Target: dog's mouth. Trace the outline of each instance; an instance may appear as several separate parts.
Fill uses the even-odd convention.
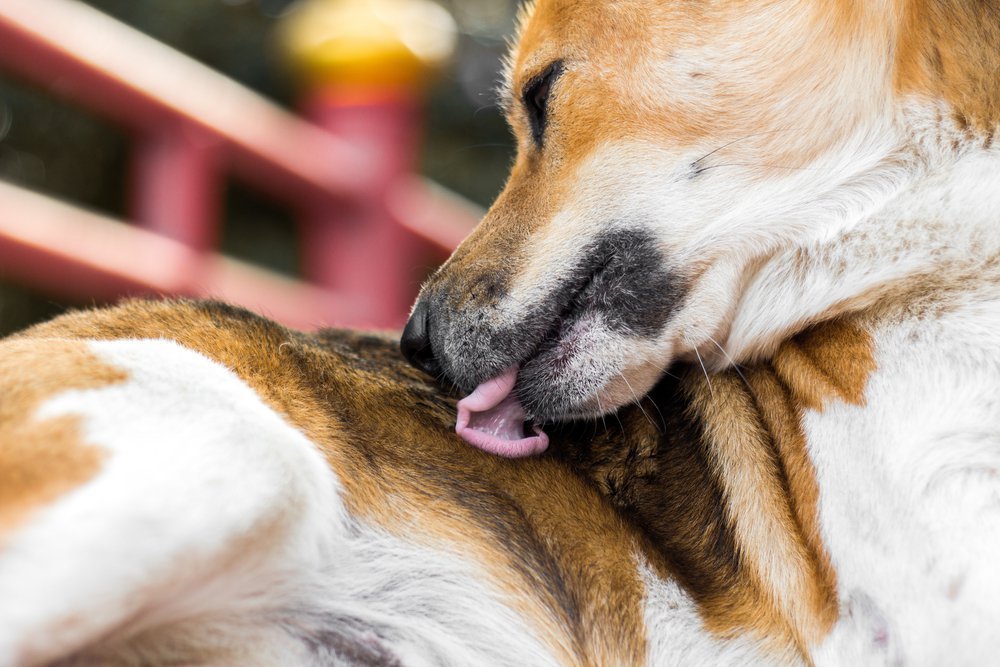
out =
[[[506,349],[513,353],[478,377],[474,373],[463,386],[476,388],[460,402],[456,430],[466,442],[488,452],[509,457],[524,457],[543,452],[549,444],[541,423],[599,416],[614,406],[601,397],[612,380],[622,372],[637,343],[657,339],[685,293],[680,281],[671,273],[654,238],[643,231],[627,230],[608,234],[596,240],[583,254],[585,259],[562,280],[560,285],[541,306],[524,309],[516,324],[499,336],[493,334],[482,337],[488,343],[465,347],[479,350],[479,358],[466,351],[462,371],[473,369],[495,350]],[[475,322],[463,325],[475,331]]]
[[[514,391],[519,367],[513,366],[500,375],[480,384],[473,392],[458,403],[457,434],[470,444],[489,453],[511,458],[520,458],[543,453],[548,446],[548,437],[539,425],[526,423],[526,411]],[[530,428],[534,435],[525,433]]]
[[[586,416],[589,412],[563,403],[559,410],[545,409],[541,393],[554,394],[564,382],[559,382],[571,359],[582,351],[579,333],[586,330],[591,311],[575,296],[525,359],[507,368],[504,372],[481,383],[467,396],[458,403],[457,434],[470,444],[489,453],[511,458],[523,458],[545,452],[549,441],[539,418],[558,420]]]

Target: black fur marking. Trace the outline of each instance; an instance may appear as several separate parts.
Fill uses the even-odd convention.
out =
[[[514,364],[522,364],[544,355],[558,345],[562,334],[584,317],[598,315],[603,325],[622,336],[651,337],[658,335],[681,304],[688,291],[686,282],[671,269],[656,240],[650,233],[637,229],[620,229],[600,236],[580,252],[576,267],[568,272],[550,297],[522,310],[517,322],[498,327],[493,309],[504,294],[495,289],[488,300],[479,294],[452,294],[445,288],[426,290],[421,298],[426,302],[430,343],[446,378],[464,392],[469,392],[482,382]]]
[[[507,293],[506,278],[472,279],[467,290],[449,290],[446,283],[424,291],[419,309],[424,315],[426,340],[410,340],[407,345],[433,351],[435,378],[452,382],[460,393],[469,393],[482,382],[517,363],[521,366],[517,393],[532,420],[560,420],[591,409],[590,400],[608,380],[600,369],[588,374],[575,367],[571,376],[564,373],[578,353],[592,355],[599,352],[576,347],[575,327],[582,322],[585,329],[590,322],[624,338],[647,339],[659,336],[688,293],[687,281],[672,270],[655,237],[645,230],[624,228],[605,232],[580,251],[574,267],[567,271],[549,297],[517,309],[518,321],[510,323],[508,313],[496,313],[497,305]],[[411,358],[412,362],[426,369],[430,365]]]
[[[571,305],[571,311],[599,312],[612,330],[627,335],[654,337],[660,332],[677,308],[686,291],[682,281],[670,270],[654,238],[646,232],[639,230],[623,230],[601,236],[588,254],[590,262],[580,267],[576,274],[589,276],[589,280]]]
[[[676,377],[665,376],[642,402],[643,407],[630,406],[621,410],[616,419],[608,419],[603,432],[593,436],[594,424],[589,422],[553,426],[549,431],[552,454],[568,463],[587,478],[647,537],[685,588],[702,604],[723,604],[738,580],[742,566],[733,529],[725,512],[726,501],[721,485],[712,472],[709,448],[702,425],[692,417],[692,411]],[[692,371],[675,368],[674,373],[681,377]],[[654,424],[648,418],[651,413],[663,421]]]

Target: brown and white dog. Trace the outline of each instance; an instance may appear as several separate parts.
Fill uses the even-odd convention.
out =
[[[402,665],[983,664],[1000,650],[1000,477],[1000,152],[992,143],[1000,122],[1000,7],[995,0],[758,0],[738,3],[636,0],[541,0],[527,10],[508,74],[508,113],[521,143],[510,182],[483,223],[425,288],[402,343],[412,361],[465,391],[455,435],[455,403],[397,356],[392,340],[344,332],[297,333],[240,310],[214,303],[142,302],[64,316],[0,343],[0,665]]]

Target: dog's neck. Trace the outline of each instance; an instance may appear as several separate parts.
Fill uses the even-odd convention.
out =
[[[946,118],[968,138],[993,138],[1000,123],[1000,0],[890,0],[888,17],[895,25],[894,75],[893,86],[899,99],[911,97],[928,100],[940,100],[939,109],[945,112]]]
[[[849,318],[817,326],[784,343],[772,361],[707,376],[699,366],[678,364],[642,399],[600,422],[551,425],[552,453],[586,478],[647,538],[648,551],[698,604],[707,626],[719,634],[747,633],[774,640],[776,650],[808,655],[808,648],[826,634],[837,615],[835,581],[818,528],[818,490],[799,421],[802,407],[820,408],[831,401],[859,403],[873,365],[870,337]]]
[[[899,131],[906,148],[886,159],[893,182],[883,198],[853,220],[841,221],[842,230],[828,238],[789,246],[762,262],[748,278],[733,317],[724,349],[713,362],[716,367],[768,358],[784,340],[817,322],[875,306],[889,297],[899,299],[906,286],[922,276],[933,276],[938,280],[980,264],[1000,252],[1000,140],[1000,127],[978,130],[956,122],[953,109],[942,102],[932,104],[910,102],[900,109]]]
[[[947,273],[984,260],[1000,246],[1000,138],[1000,0],[884,0],[865,6],[864,21],[884,22],[883,29],[871,31],[895,41],[892,65],[886,68],[893,102],[859,133],[861,143],[884,154],[878,165],[816,207],[801,214],[820,231],[819,238],[789,243],[754,265],[744,277],[743,289],[730,321],[724,353],[707,346],[701,350],[716,368],[769,357],[782,341],[816,322],[873,306],[891,293],[898,297],[898,287],[922,275]],[[835,210],[835,219],[820,219]]]

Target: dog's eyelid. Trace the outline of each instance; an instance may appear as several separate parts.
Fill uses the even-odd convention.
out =
[[[563,71],[563,63],[560,59],[552,63],[539,74],[532,78],[524,86],[521,98],[531,126],[532,135],[537,145],[541,146],[548,118],[548,101],[553,85]]]

